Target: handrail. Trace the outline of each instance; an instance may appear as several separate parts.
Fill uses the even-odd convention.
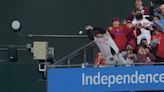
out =
[[[97,67],[102,66],[106,67],[111,66],[124,66],[129,65],[127,67],[133,66],[137,66],[138,64],[138,66],[145,65],[164,65],[164,62],[155,62],[151,64],[149,63],[132,63],[134,64],[128,63],[123,63],[111,64],[103,65],[89,64],[84,65],[86,67]],[[67,66],[72,67],[82,67],[83,65],[84,64],[74,64],[72,65],[47,65],[47,68],[56,68],[57,67],[59,68],[62,67],[60,68],[65,67],[69,67]]]
[[[0,45],[0,47],[15,47],[22,48],[26,48],[26,46],[24,45]]]
[[[71,57],[71,59],[73,55],[77,56],[74,54],[76,54],[82,50],[86,49],[87,47],[92,46],[90,47],[94,46],[93,42],[94,44],[93,40],[92,42],[90,42],[87,44],[76,50],[64,57],[55,62],[54,65],[66,63],[63,61]]]
[[[87,37],[89,36],[80,34],[78,35],[47,35],[33,34],[24,34],[20,32],[17,32],[18,35],[24,37],[32,38],[37,37],[42,37],[46,38],[44,37],[53,38],[89,38]]]
[[[88,38],[88,36],[86,35],[37,35],[29,34],[28,37],[47,37],[51,38],[49,37],[60,38]]]

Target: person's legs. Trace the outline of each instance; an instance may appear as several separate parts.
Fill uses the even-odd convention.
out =
[[[110,41],[110,45],[111,47],[115,52],[115,54],[118,54],[119,53],[119,49],[114,40],[112,38],[108,41]]]

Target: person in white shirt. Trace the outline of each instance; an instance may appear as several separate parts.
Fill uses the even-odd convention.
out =
[[[137,44],[139,44],[144,37],[148,42],[148,44],[150,44],[151,38],[151,33],[149,29],[150,28],[152,27],[153,23],[154,22],[151,22],[143,16],[143,15],[140,10],[136,9],[135,12],[135,17],[132,22],[133,26],[135,26],[135,27],[140,29],[141,33],[138,37],[137,35]]]
[[[106,31],[106,30],[102,28],[98,28],[90,26],[86,26],[86,28],[85,28],[90,39],[94,41],[95,43],[99,48],[99,49],[106,60],[106,64],[109,64],[114,65],[118,63],[122,63],[121,64],[125,63],[125,61],[122,55],[120,53],[119,55],[119,50],[116,44],[109,33],[107,32]],[[96,30],[95,36],[93,36],[91,32],[92,30]],[[113,56],[111,49],[113,49],[115,53]]]

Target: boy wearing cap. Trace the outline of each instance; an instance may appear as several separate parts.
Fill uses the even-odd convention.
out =
[[[125,50],[126,46],[128,42],[127,36],[128,34],[128,32],[125,28],[125,27],[120,24],[120,19],[118,18],[113,18],[112,22],[113,22],[112,28],[111,26],[110,28],[109,26],[108,31],[111,35],[113,39],[118,47],[120,52]]]

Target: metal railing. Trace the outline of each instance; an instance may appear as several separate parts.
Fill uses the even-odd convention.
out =
[[[56,61],[53,65],[60,65],[64,63],[67,62],[67,65],[70,65],[71,61],[72,58],[76,56],[82,51],[84,52],[83,55],[83,63],[86,63],[87,49],[93,47],[95,45],[93,41],[91,42],[90,42],[87,44],[76,50],[62,58]],[[66,60],[67,60],[68,61],[66,61]]]
[[[83,66],[82,64],[78,64],[64,65],[53,65],[55,64],[51,65],[48,65],[47,68],[64,68],[62,67],[66,68],[65,67],[71,68],[69,67],[82,67],[80,68],[88,67],[96,67],[94,68],[101,67],[109,67],[113,66],[111,67],[118,66],[122,66],[130,67],[137,66],[150,65],[164,65],[164,62],[154,62],[153,64],[147,63],[132,63],[134,64],[128,63],[122,63],[110,64],[102,65],[90,64],[84,65],[84,67]],[[128,65],[129,66],[127,66],[127,65]]]
[[[17,32],[18,35],[22,37],[34,38],[35,37],[42,37],[46,38],[44,37],[51,38],[89,38],[87,37],[89,36],[80,34],[78,35],[47,35],[33,34],[24,34],[20,32]]]

